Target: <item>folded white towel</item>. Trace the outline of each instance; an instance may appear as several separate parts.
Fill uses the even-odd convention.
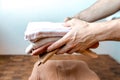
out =
[[[30,22],[27,27],[27,28],[25,32],[25,40],[27,40],[34,41],[34,40],[48,37],[61,37],[65,35],[70,29],[70,27],[65,27],[61,24],[63,23],[59,23],[45,22]]]

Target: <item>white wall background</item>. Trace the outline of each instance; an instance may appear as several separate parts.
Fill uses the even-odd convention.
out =
[[[93,4],[96,0],[0,0],[0,54],[3,55],[11,54],[12,55],[16,55],[20,54],[21,55],[25,54],[24,51],[26,47],[28,44],[28,42],[24,40],[24,32],[28,23],[28,22],[37,21],[42,21],[59,22],[63,22],[64,18],[70,16],[72,16],[77,13]],[[114,57],[114,58],[120,62],[120,42],[101,42],[99,48],[95,50],[97,53],[104,54],[104,53],[109,54]]]

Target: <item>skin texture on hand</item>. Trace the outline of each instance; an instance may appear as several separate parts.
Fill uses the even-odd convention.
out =
[[[93,32],[89,30],[89,25],[90,23],[83,21],[82,21],[78,19],[74,19],[67,21],[64,25],[64,26],[73,28],[70,30],[72,31],[70,31],[63,37],[59,40],[54,43],[50,46],[49,46],[47,50],[48,52],[54,50],[58,48],[62,48],[58,51],[59,55],[61,53],[72,53],[77,51],[81,51],[91,47],[92,46],[96,43],[99,42],[95,39],[95,35],[92,33]],[[63,46],[65,47],[62,47]]]

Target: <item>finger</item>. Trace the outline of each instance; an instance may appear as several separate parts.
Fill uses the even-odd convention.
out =
[[[46,44],[45,45],[38,48],[33,51],[31,55],[38,55],[43,53],[46,52],[47,48],[54,42],[50,42]]]
[[[63,26],[68,27],[74,26],[74,25],[77,20],[75,19],[71,19],[67,21],[63,24]]]
[[[99,42],[96,42],[95,44],[90,47],[91,48],[97,48],[99,46]]]
[[[71,17],[68,17],[64,19],[64,22],[66,22],[72,19]]]
[[[62,38],[51,45],[47,48],[47,52],[49,52],[59,48],[65,44],[66,42],[67,44],[68,39],[65,37]]]
[[[76,45],[76,46],[67,52],[70,54],[71,54],[79,50],[80,48],[82,52],[82,49],[80,45]]]
[[[63,23],[63,26],[66,27],[71,27],[71,25],[67,23]]]
[[[74,47],[75,45],[70,43],[66,43],[68,44],[66,45],[60,49],[57,53],[58,54],[62,54],[66,53]]]
[[[81,51],[82,50],[78,51],[80,50],[76,51],[88,57],[95,58],[99,57],[98,56],[96,53],[89,49],[88,49]]]

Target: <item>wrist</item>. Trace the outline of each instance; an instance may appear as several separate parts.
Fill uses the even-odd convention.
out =
[[[99,41],[106,41],[104,40],[108,39],[108,33],[106,32],[109,32],[109,29],[107,30],[105,25],[101,23],[90,23],[90,26],[91,34],[93,34],[96,40]]]
[[[100,22],[92,23],[91,22],[90,27],[92,31],[92,34],[94,34],[96,39],[99,41],[113,40],[120,40],[119,36],[120,36],[119,32],[118,32],[120,29],[119,25],[120,25],[119,21],[115,20],[111,20],[113,21],[102,22],[98,23]]]

